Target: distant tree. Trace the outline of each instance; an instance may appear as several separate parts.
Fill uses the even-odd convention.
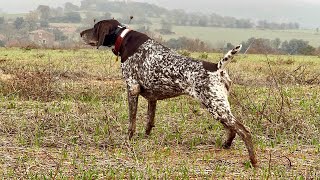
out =
[[[316,48],[312,47],[311,45],[307,45],[306,47],[301,48],[299,52],[301,53],[299,54],[306,55],[314,55],[316,51]]]
[[[205,15],[201,16],[198,22],[198,25],[202,27],[206,27],[208,24],[208,20],[207,16],[203,16]]]
[[[40,23],[40,27],[45,28],[49,27],[49,22],[45,20],[41,20]]]
[[[106,19],[112,19],[112,14],[109,12],[107,12],[102,15],[104,16],[101,16],[101,19],[105,20]]]
[[[81,21],[81,17],[80,13],[76,12],[68,12],[65,14],[64,21],[64,22],[69,23],[80,23]]]
[[[262,53],[267,54],[269,53],[274,54],[278,54],[282,52],[279,49],[279,47],[281,43],[280,39],[271,40],[262,38],[251,38],[246,41],[247,42],[242,42],[243,47],[241,51],[253,54],[258,54]]]
[[[281,49],[285,52],[289,54],[295,54],[312,55],[314,53],[315,49],[314,47],[310,46],[308,41],[301,40],[295,39],[293,39],[289,41],[284,41],[281,46]]]
[[[94,11],[89,11],[85,13],[85,18],[83,20],[84,24],[91,25],[91,27],[94,23],[94,18],[95,20],[98,16],[98,14],[93,12]]]
[[[56,8],[52,8],[50,9],[50,13],[52,17],[62,17],[64,14],[64,9],[62,7],[58,7]]]
[[[26,25],[28,29],[28,31],[32,31],[38,28],[38,24],[37,24],[39,17],[38,13],[35,11],[31,11],[33,12],[29,12],[26,16],[25,19]]]
[[[172,34],[172,24],[169,22],[163,19],[161,21],[161,29],[158,31],[162,34]]]
[[[172,19],[173,23],[176,25],[186,25],[188,18],[187,13],[183,10],[173,10],[169,12],[168,15],[169,17],[168,18]]]
[[[0,41],[0,47],[5,47],[5,42],[1,40]]]
[[[67,13],[68,12],[78,11],[80,9],[79,6],[73,4],[69,2],[67,2],[66,4],[65,2],[64,9]]]
[[[210,15],[209,14],[209,18],[210,26],[217,27],[221,27],[223,23],[223,18],[220,16],[214,13]]]
[[[245,19],[238,19],[240,20],[236,20],[235,23],[235,27],[238,28],[252,28],[253,27],[253,23],[249,20]]]
[[[55,41],[64,41],[68,39],[68,35],[67,37],[61,30],[57,29],[53,29],[52,32],[53,33],[55,37]]]
[[[168,47],[179,50],[200,51],[205,51],[207,52],[212,50],[208,44],[198,39],[192,39],[184,37],[181,37],[177,39],[171,39],[164,43],[168,46]]]
[[[50,7],[45,5],[40,5],[37,7],[37,11],[38,11],[40,15],[40,19],[43,20],[48,20],[50,17]]]
[[[275,49],[279,49],[281,44],[281,40],[279,38],[275,38],[277,39],[271,40],[271,47]]]
[[[17,17],[15,21],[14,20],[14,25],[16,29],[21,29],[26,25],[24,23],[25,21],[23,17]]]
[[[226,44],[226,49],[229,50],[234,48],[235,46],[233,44],[229,43]]]
[[[5,18],[4,17],[0,17],[0,25],[5,23]]]

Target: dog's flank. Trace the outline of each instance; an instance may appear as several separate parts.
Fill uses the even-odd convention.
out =
[[[155,41],[144,34],[131,30],[123,39],[119,52],[121,59],[121,65],[122,73],[127,85],[129,112],[129,130],[128,128],[129,140],[133,137],[136,127],[136,118],[138,103],[138,98],[140,95],[148,100],[148,107],[146,133],[148,136],[155,124],[154,121],[157,100],[160,100],[186,94],[198,99],[207,109],[212,114],[215,119],[220,121],[228,131],[228,137],[224,144],[225,149],[230,147],[237,133],[246,144],[251,162],[255,166],[257,161],[250,133],[245,126],[232,115],[228,98],[231,81],[225,69],[226,64],[231,61],[235,54],[240,51],[241,45],[229,51],[217,64],[198,60],[188,57],[183,56]],[[88,44],[97,46],[102,45],[114,45],[114,38],[119,31],[118,27],[120,23],[115,20],[106,20],[97,23],[93,28],[82,32],[81,35]]]

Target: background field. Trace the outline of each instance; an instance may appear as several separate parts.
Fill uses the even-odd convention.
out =
[[[272,30],[250,29],[243,29],[223,28],[201,27],[179,26],[173,26],[173,31],[177,34],[173,35],[165,36],[164,35],[165,39],[176,38],[181,36],[185,36],[191,38],[198,38],[203,41],[211,43],[214,46],[223,45],[229,42],[236,45],[253,37],[258,38],[273,39],[278,38],[282,41],[294,39],[302,39],[310,42],[308,43],[315,47],[319,47],[320,43],[319,39],[320,37],[320,33],[317,33],[313,30]]]
[[[172,31],[176,34],[168,35],[160,35],[166,40],[173,38],[177,38],[185,36],[189,38],[199,39],[205,42],[209,43],[215,47],[220,47],[225,45],[229,42],[235,45],[247,40],[252,37],[257,38],[263,38],[272,40],[278,38],[282,41],[294,39],[301,39],[309,42],[310,45],[316,48],[320,46],[320,33],[315,30],[311,29],[287,30],[281,30],[259,29],[251,28],[253,29],[230,28],[208,27],[186,26],[172,26]],[[154,18],[152,20],[151,30],[154,31],[161,28],[161,24],[158,19]],[[132,25],[132,29],[136,29],[140,27],[140,25]]]
[[[68,178],[102,179],[113,178],[183,178],[246,179],[251,178],[266,179],[287,178],[306,179],[320,179],[320,86],[320,58],[315,56],[286,56],[238,55],[228,67],[233,84],[230,100],[235,116],[251,129],[257,151],[260,168],[251,169],[244,143],[237,136],[231,150],[223,150],[222,145],[225,133],[222,126],[194,99],[184,96],[159,102],[156,117],[156,125],[150,137],[144,137],[145,118],[147,103],[143,98],[139,98],[137,132],[132,141],[128,141],[126,136],[128,115],[125,85],[121,78],[120,65],[108,51],[91,49],[77,50],[56,50],[1,48],[0,56],[0,176],[4,178],[55,178],[59,179]],[[216,62],[223,54],[209,54],[207,61]],[[207,57],[200,53],[193,53],[193,57]]]

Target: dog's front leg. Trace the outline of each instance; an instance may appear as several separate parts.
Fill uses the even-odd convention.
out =
[[[155,125],[154,124],[154,120],[156,108],[156,105],[157,101],[155,100],[148,100],[148,120],[146,128],[146,135],[150,135],[152,129]]]
[[[135,132],[136,126],[136,118],[138,102],[138,97],[140,92],[140,88],[139,84],[130,84],[132,83],[128,84],[128,96],[129,114],[129,125],[128,132],[129,138],[130,140]]]
[[[130,95],[130,92],[128,92],[128,96],[129,112],[129,126],[128,130],[129,140],[130,140],[135,132],[136,126],[136,117],[137,111],[138,99],[138,95],[133,95],[135,96]]]

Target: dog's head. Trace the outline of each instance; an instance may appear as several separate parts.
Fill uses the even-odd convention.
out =
[[[114,45],[116,36],[116,31],[121,24],[116,20],[112,19],[110,20],[104,20],[100,21],[93,26],[95,27],[82,31],[80,34],[81,37],[86,44],[93,46],[97,46],[98,49],[101,45],[106,46],[110,46]]]

